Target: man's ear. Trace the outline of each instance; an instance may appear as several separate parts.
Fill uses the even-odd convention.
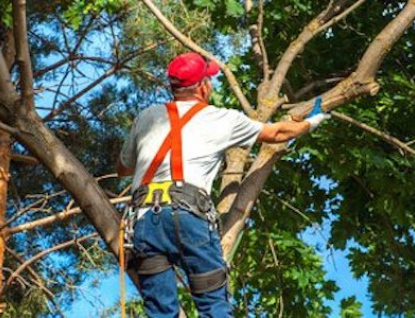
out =
[[[207,100],[209,99],[212,89],[212,87],[209,80],[206,79],[202,82],[201,87],[201,92],[203,97]]]

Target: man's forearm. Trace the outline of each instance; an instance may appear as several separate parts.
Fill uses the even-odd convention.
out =
[[[305,121],[299,122],[281,122],[270,124],[265,124],[259,136],[257,141],[260,142],[276,143],[285,142],[302,135],[308,131],[311,127],[309,122]]]
[[[275,142],[285,142],[298,137],[304,134],[310,130],[311,126],[309,122],[307,121],[303,121],[299,122],[280,122],[275,125],[279,125],[278,130],[278,132],[275,137]]]

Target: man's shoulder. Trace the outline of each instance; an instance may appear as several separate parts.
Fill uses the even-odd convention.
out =
[[[244,116],[243,112],[240,111],[232,108],[219,107],[214,105],[210,105],[207,107],[207,111],[213,114],[215,114],[221,117],[232,117]]]
[[[141,118],[147,118],[152,117],[161,113],[165,113],[165,109],[164,105],[156,104],[145,108],[141,109],[137,116],[137,119],[141,120]]]

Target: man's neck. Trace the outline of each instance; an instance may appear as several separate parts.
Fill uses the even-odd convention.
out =
[[[208,103],[205,99],[199,96],[194,95],[192,96],[176,96],[174,99],[174,101],[196,101]]]

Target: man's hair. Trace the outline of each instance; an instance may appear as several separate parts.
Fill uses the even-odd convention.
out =
[[[187,87],[179,87],[172,85],[171,86],[171,90],[174,96],[179,95],[183,96],[184,95],[189,96],[193,95],[197,92],[197,88],[201,85],[207,82],[210,79],[207,77],[205,77],[202,81],[194,85]]]

